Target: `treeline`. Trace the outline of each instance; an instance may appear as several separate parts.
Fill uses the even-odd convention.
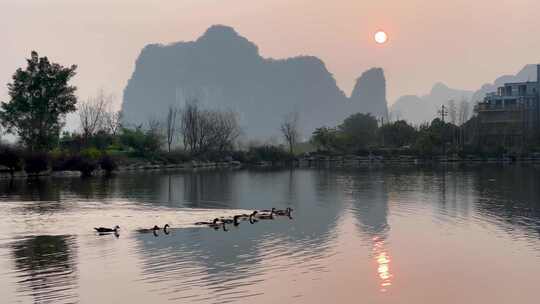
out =
[[[15,135],[18,141],[15,145],[4,144],[0,143],[0,165],[6,167],[10,173],[23,169],[29,174],[36,174],[49,170],[78,170],[85,176],[90,175],[99,167],[109,173],[120,164],[138,161],[157,163],[180,163],[192,160],[207,161],[239,160],[244,162],[275,161],[290,159],[290,155],[282,148],[269,145],[252,146],[246,149],[238,149],[238,139],[242,133],[237,114],[229,110],[205,109],[195,97],[186,101],[182,108],[172,106],[159,118],[150,118],[146,123],[138,125],[123,125],[121,112],[112,110],[114,97],[102,91],[84,102],[80,102],[75,95],[77,87],[68,84],[76,74],[77,66],[65,67],[57,63],[50,62],[47,57],[39,57],[36,52],[32,52],[25,69],[18,69],[7,86],[10,99],[2,104],[0,110],[0,124],[3,128],[3,132]],[[71,132],[62,131],[68,113],[77,113],[79,120],[79,130]],[[297,121],[288,130],[290,153],[297,141]]]
[[[431,123],[426,123],[416,127],[403,120],[380,124],[376,118],[369,114],[356,113],[345,119],[342,124],[335,127],[322,127],[315,130],[312,135],[311,142],[320,153],[337,154],[355,154],[359,155],[373,153],[391,153],[408,154],[420,157],[432,157],[436,155],[472,153],[474,148],[467,144],[467,125],[458,126],[452,123],[445,122],[438,118],[434,119]]]

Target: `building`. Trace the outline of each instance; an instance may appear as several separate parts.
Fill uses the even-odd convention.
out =
[[[540,94],[540,82],[538,81],[532,81],[513,83],[505,83],[504,86],[498,88],[497,92],[489,93],[485,96],[484,101],[477,104],[475,110],[478,116],[478,126],[479,144],[483,146],[492,147],[503,147],[511,151],[519,151],[532,140],[537,138],[540,122]],[[537,76],[540,76],[540,65],[537,65]]]

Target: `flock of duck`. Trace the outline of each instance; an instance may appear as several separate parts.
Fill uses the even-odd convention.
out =
[[[221,228],[225,231],[228,231],[226,227],[227,224],[232,224],[237,227],[241,221],[249,221],[250,224],[254,224],[260,220],[272,220],[276,216],[286,216],[292,219],[291,212],[292,214],[293,209],[288,207],[284,210],[280,210],[273,208],[270,210],[256,210],[249,214],[234,215],[233,217],[225,217],[215,218],[209,222],[197,222],[193,225],[202,226],[206,226],[217,230]],[[170,224],[165,224],[162,228],[156,225],[154,227],[147,229],[140,229],[136,232],[143,233],[152,233],[156,236],[158,236],[158,231],[163,231],[164,234],[169,234]],[[100,227],[95,227],[94,230],[99,234],[109,234],[114,233],[117,237],[120,228],[117,224],[114,228]]]

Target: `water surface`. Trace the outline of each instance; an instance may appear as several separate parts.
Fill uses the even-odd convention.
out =
[[[540,169],[533,167],[510,167],[484,166],[476,168],[435,168],[330,170],[222,171],[147,173],[120,175],[113,178],[50,178],[37,181],[0,181],[0,287],[3,303],[227,303],[243,302],[264,303],[347,303],[352,301],[372,303],[536,303],[540,269]],[[244,222],[226,231],[193,226],[193,222],[270,208],[294,208],[293,219],[283,217],[251,224]],[[136,230],[167,223],[173,227],[169,235],[140,234]],[[121,225],[119,237],[113,235],[99,236],[92,232],[93,226],[112,226]]]

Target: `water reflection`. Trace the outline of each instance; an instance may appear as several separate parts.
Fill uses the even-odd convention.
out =
[[[505,293],[523,295],[524,303],[533,298],[529,284],[540,272],[538,260],[540,225],[540,173],[534,168],[482,168],[406,168],[400,169],[221,171],[141,173],[83,180],[76,178],[44,179],[36,183],[0,181],[0,243],[7,242],[7,258],[0,253],[0,261],[15,267],[17,294],[31,297],[34,302],[77,302],[82,289],[87,295],[105,290],[105,294],[115,294],[115,280],[126,281],[123,286],[136,285],[141,298],[120,295],[119,299],[135,303],[160,302],[273,302],[316,302],[330,295],[355,295],[361,292],[367,303],[400,302],[403,298],[421,299],[424,294],[432,299],[449,290],[428,280],[434,272],[446,276],[464,296],[479,292],[478,286],[491,289],[499,283],[509,289],[526,291]],[[284,217],[252,224],[243,221],[238,227],[230,226],[228,232],[183,225],[173,226],[170,235],[139,234],[130,228],[121,231],[121,238],[101,238],[90,232],[93,222],[109,220],[99,224],[146,227],[168,223],[193,223],[194,207],[215,214],[237,210],[267,209],[273,207],[294,209],[293,220]],[[19,238],[13,236],[35,234],[42,228],[37,222],[44,224],[51,235]],[[106,264],[103,274],[89,274],[96,266]],[[52,236],[72,230],[77,236]],[[421,257],[417,254],[420,247],[431,254]],[[95,275],[101,283],[98,287],[84,282],[93,282]],[[474,267],[483,262],[490,265],[479,269]],[[471,279],[461,277],[466,270]],[[478,284],[484,276],[490,279]]]
[[[377,270],[378,276],[380,280],[380,291],[385,293],[392,284],[392,279],[393,275],[390,268],[391,259],[389,253],[385,247],[385,243],[384,239],[377,237],[373,237],[373,255],[377,264]]]
[[[72,303],[77,301],[77,262],[75,237],[71,236],[35,236],[13,242],[11,246],[14,261],[21,294],[32,296],[34,303]]]

